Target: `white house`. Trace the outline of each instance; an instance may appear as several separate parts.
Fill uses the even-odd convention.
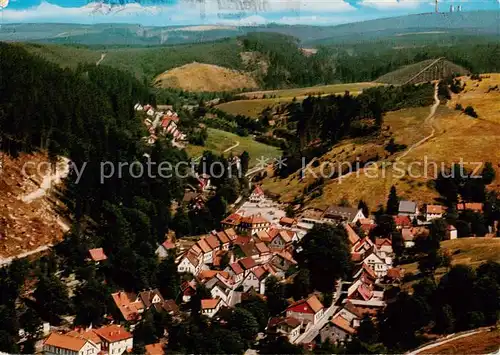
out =
[[[113,324],[108,326],[93,330],[102,340],[102,350],[107,351],[111,355],[120,355],[133,349],[133,338],[132,334],[120,326]]]
[[[313,295],[305,299],[296,302],[289,306],[286,310],[286,316],[291,317],[303,322],[306,321],[315,324],[323,317],[324,311],[324,307],[315,295]]]
[[[286,317],[286,318],[279,322],[276,328],[277,329],[277,333],[285,335],[290,343],[294,343],[301,333],[300,330],[301,330],[302,322],[292,317]]]
[[[364,258],[363,262],[367,264],[376,273],[379,278],[384,276],[387,274],[387,270],[389,269],[391,265],[387,265],[386,260],[384,260],[375,253],[373,252],[371,253],[367,253]]]
[[[215,299],[205,299],[201,300],[201,311],[202,315],[204,315],[210,318],[212,318],[220,309],[224,304],[222,300],[219,298]]]
[[[165,242],[158,246],[158,247],[155,252],[156,255],[161,259],[162,259],[166,258],[169,254],[169,252],[176,249],[175,243],[174,243],[167,239]]]
[[[439,205],[427,205],[426,208],[426,221],[428,221],[428,222],[434,219],[442,218],[444,213],[444,210],[443,206]]]
[[[242,283],[244,292],[246,292],[253,288],[257,292],[261,294],[265,294],[265,284],[267,277],[270,274],[262,267],[260,266],[254,269],[253,269],[247,274]]]
[[[43,343],[43,350],[44,354],[49,355],[96,355],[101,351],[100,347],[96,344],[90,340],[56,333],[51,333],[48,337]]]
[[[264,192],[260,186],[256,186],[249,198],[249,201],[252,203],[259,203],[265,200],[265,196]]]
[[[447,227],[446,234],[446,238],[450,240],[457,239],[458,235],[457,230],[453,225],[448,225]]]
[[[325,210],[321,217],[321,221],[329,223],[337,223],[344,222],[352,224],[357,222],[358,220],[366,218],[363,213],[361,209],[332,205]]]
[[[199,259],[196,255],[188,251],[181,259],[177,266],[177,271],[180,273],[190,273],[194,275],[197,275],[201,269],[202,264]]]

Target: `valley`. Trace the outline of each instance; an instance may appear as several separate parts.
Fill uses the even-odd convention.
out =
[[[336,25],[274,24],[244,26],[242,21],[210,23],[211,9],[197,3],[205,21],[172,25],[180,15],[171,13],[162,26],[125,23],[129,16],[149,4],[124,2],[108,7],[111,14],[118,6],[124,13],[98,24],[2,23],[0,33],[0,283],[0,353],[125,355],[205,354],[448,354],[497,352],[500,309],[500,85],[498,18],[497,11],[461,11],[461,7],[450,7],[450,12],[422,13]],[[24,16],[17,3],[4,14]],[[344,5],[361,12],[366,3],[350,2]]]

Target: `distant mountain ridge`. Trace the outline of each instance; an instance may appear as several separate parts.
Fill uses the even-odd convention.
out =
[[[353,40],[352,34],[356,34],[356,40],[383,38],[405,34],[415,34],[436,31],[453,34],[484,35],[500,36],[499,31],[500,11],[477,11],[473,12],[443,13],[428,13],[364,21],[333,26],[289,25],[283,25],[274,23],[257,26],[241,26],[237,27],[218,25],[149,27],[133,24],[97,24],[93,25],[73,24],[3,24],[0,30],[0,41],[30,41],[61,44],[102,45],[123,45],[142,46],[206,42],[228,37],[232,38],[252,32],[273,32],[290,35],[296,37],[305,45],[340,42]]]

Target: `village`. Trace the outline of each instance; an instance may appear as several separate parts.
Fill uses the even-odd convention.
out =
[[[296,217],[287,217],[284,206],[268,198],[262,188],[256,185],[247,200],[235,211],[221,221],[222,229],[187,241],[170,235],[155,251],[159,259],[173,257],[182,280],[177,300],[164,298],[158,289],[145,290],[136,294],[123,290],[109,295],[118,312],[109,316],[109,325],[98,328],[76,329],[54,332],[47,324],[44,331],[48,335],[43,342],[43,350],[48,354],[120,354],[131,351],[134,346],[133,331],[145,312],[150,309],[167,313],[179,322],[189,317],[190,311],[186,306],[194,299],[200,284],[209,291],[211,297],[198,300],[201,315],[215,321],[226,309],[230,309],[252,296],[266,299],[266,281],[273,277],[281,283],[293,282],[297,263],[293,256],[301,252],[296,245],[317,225],[337,225],[345,229],[354,266],[350,279],[337,280],[333,294],[327,297],[319,292],[314,292],[302,299],[290,301],[283,313],[269,318],[265,333],[258,335],[261,339],[270,336],[284,336],[290,343],[312,348],[318,342],[344,343],[351,340],[364,317],[375,317],[395,295],[385,292],[393,286],[402,284],[405,272],[403,268],[393,266],[394,252],[391,238],[369,238],[369,233],[376,226],[373,216],[365,216],[362,209],[333,205],[324,210],[306,209]],[[429,234],[428,226],[433,220],[443,217],[445,210],[441,205],[427,205],[420,207],[417,202],[401,200],[397,215],[393,216],[394,222],[403,237],[404,248],[412,249],[416,239]],[[88,251],[88,262],[97,265],[106,262],[107,257],[101,247]],[[148,344],[145,348],[147,354],[163,354],[163,347],[169,342],[167,333],[160,343]],[[457,230],[453,225],[447,225],[446,239],[457,239]],[[456,207],[481,211],[481,204],[469,204]]]

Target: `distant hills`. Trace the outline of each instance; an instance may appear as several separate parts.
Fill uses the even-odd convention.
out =
[[[499,11],[478,11],[474,12],[444,13],[429,13],[365,21],[335,26],[288,25],[272,24],[257,26],[189,26],[149,27],[131,24],[99,24],[91,25],[69,24],[4,24],[0,30],[0,40],[7,41],[24,41],[63,44],[135,46],[147,46],[206,42],[226,38],[232,38],[252,32],[274,32],[293,36],[298,38],[302,44],[311,46],[325,44],[410,36],[433,35],[445,36],[470,35],[499,37]]]

